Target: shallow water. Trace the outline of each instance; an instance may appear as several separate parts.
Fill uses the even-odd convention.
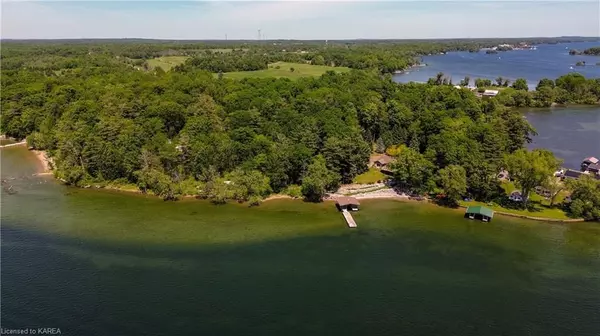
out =
[[[251,334],[323,335],[596,335],[600,327],[600,226],[594,223],[558,225],[498,217],[491,224],[462,219],[462,212],[420,204],[391,201],[364,201],[355,217],[359,227],[350,231],[331,203],[313,204],[287,200],[268,202],[255,209],[235,204],[216,206],[200,201],[163,202],[155,198],[121,193],[67,188],[49,178],[33,177],[32,155],[23,148],[2,149],[2,178],[11,181],[18,193],[13,195],[2,194],[1,263],[2,279],[1,315],[4,328],[33,327],[58,327],[64,335],[228,335]]]
[[[600,42],[584,42],[582,43],[570,43],[551,45],[546,44],[537,46],[537,50],[522,50],[503,52],[489,55],[484,52],[475,53],[463,52],[451,52],[444,55],[425,56],[421,61],[429,66],[410,69],[407,73],[394,75],[394,80],[398,82],[425,82],[430,78],[435,77],[437,73],[442,72],[453,79],[456,84],[466,76],[471,77],[471,86],[476,78],[490,79],[494,81],[499,75],[512,81],[518,78],[525,78],[529,85],[530,89],[534,89],[540,79],[545,78],[555,79],[571,72],[578,72],[588,78],[600,78],[600,66],[596,65],[600,60],[599,56],[572,56],[568,54],[569,49],[583,50],[600,45]],[[579,61],[584,61],[589,65],[582,67],[574,66]]]

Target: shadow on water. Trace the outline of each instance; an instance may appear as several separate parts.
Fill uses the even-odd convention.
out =
[[[456,237],[413,231],[401,232],[351,231],[339,236],[300,237],[251,243],[224,244],[216,246],[117,245],[42,234],[13,227],[9,224],[2,227],[2,327],[59,327],[64,335],[240,335],[284,334],[289,335],[502,335],[594,335],[600,325],[600,288],[598,275],[563,272],[552,274],[541,272],[537,255],[473,241],[460,240]],[[589,260],[586,270],[600,269],[599,260]]]

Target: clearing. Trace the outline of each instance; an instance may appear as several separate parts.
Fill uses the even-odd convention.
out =
[[[150,69],[154,69],[157,67],[161,67],[164,71],[168,71],[172,68],[176,66],[185,62],[189,57],[187,56],[164,56],[156,58],[147,60]]]
[[[387,179],[388,177],[379,170],[373,167],[371,167],[368,171],[355,177],[353,182],[357,184],[369,184],[376,183],[383,180]]]
[[[343,72],[348,72],[350,69],[346,67],[336,67],[305,64],[297,63],[277,62],[275,63],[269,64],[269,68],[264,70],[231,72],[222,74],[224,78],[237,79],[250,78],[248,77],[259,78],[266,78],[270,77],[295,79],[303,77],[321,76],[323,74],[328,71]],[[293,67],[294,71],[291,70]]]

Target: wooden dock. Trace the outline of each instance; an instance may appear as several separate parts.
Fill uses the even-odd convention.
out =
[[[346,210],[343,210],[342,213],[346,221],[348,226],[351,228],[356,228],[357,226],[357,225],[350,212]]]

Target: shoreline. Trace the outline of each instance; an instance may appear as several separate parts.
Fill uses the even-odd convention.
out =
[[[429,200],[421,201],[413,201],[406,195],[400,195],[394,192],[393,194],[387,190],[378,190],[371,192],[367,192],[352,196],[360,200],[374,200],[383,199],[413,202],[428,204],[433,204]],[[537,221],[557,223],[571,223],[584,222],[584,219],[560,219],[539,217],[523,215],[494,210],[494,213],[499,215]],[[53,175],[52,168],[52,159],[48,157],[46,151],[34,150],[30,150],[36,157],[43,169],[43,171],[34,175],[40,176],[47,175]],[[110,184],[103,186],[95,186],[79,187],[82,189],[88,189],[92,188],[100,190],[100,189],[137,194],[155,196],[151,193],[145,193],[138,189],[127,188]],[[285,199],[297,201],[302,199],[283,194],[272,194],[265,198],[262,202]],[[322,201],[327,202],[332,202],[337,197],[344,196],[337,194],[333,194]],[[184,195],[180,197],[186,199],[198,198],[198,195]],[[467,208],[464,206],[459,206],[458,209]]]
[[[53,174],[51,170],[52,170],[52,161],[48,156],[46,151],[31,149],[30,148],[30,152],[32,152],[35,156],[37,158],[38,164],[42,169],[43,170],[35,175],[49,175]]]

